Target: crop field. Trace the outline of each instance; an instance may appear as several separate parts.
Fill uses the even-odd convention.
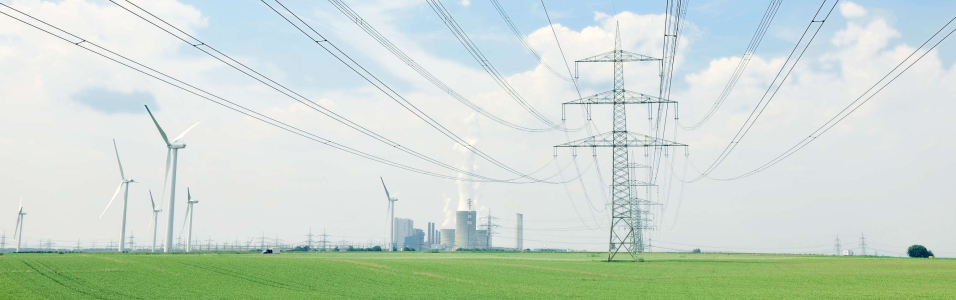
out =
[[[658,253],[642,254],[643,262],[602,262],[603,254],[587,253],[433,253],[329,252],[325,253],[285,253],[274,255],[246,254],[125,254],[105,253],[45,254],[7,254],[0,256],[0,299],[291,299],[515,299],[616,298],[742,298],[917,298],[956,299],[956,260],[858,257],[740,254],[694,254]]]

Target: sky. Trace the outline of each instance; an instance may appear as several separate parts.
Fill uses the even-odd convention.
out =
[[[99,218],[121,180],[111,140],[115,138],[125,173],[143,183],[130,186],[127,228],[143,246],[150,217],[149,190],[161,201],[166,148],[142,105],[148,105],[168,135],[175,136],[196,122],[179,154],[174,234],[181,234],[187,186],[195,199],[194,237],[222,242],[273,235],[290,244],[305,241],[307,232],[328,232],[332,241],[377,242],[384,240],[387,204],[380,177],[397,198],[395,217],[414,219],[416,227],[454,228],[453,213],[470,197],[483,218],[490,212],[499,226],[494,246],[513,246],[515,213],[524,214],[525,246],[602,251],[608,248],[606,193],[610,179],[610,151],[556,150],[552,146],[587,137],[589,132],[529,132],[516,130],[480,114],[439,89],[374,40],[329,2],[281,1],[327,40],[405,100],[390,98],[259,1],[132,1],[147,11],[301,96],[282,94],[204,52],[128,12],[131,2],[3,0],[4,4],[202,90],[328,140],[406,166],[446,176],[439,178],[384,164],[284,131],[128,68],[5,16],[0,16],[0,198],[0,224],[10,239],[15,223],[14,211],[22,197],[26,215],[24,236],[30,245],[46,238],[64,246],[119,238],[122,198]],[[868,251],[901,256],[908,245],[923,244],[940,256],[956,257],[956,204],[951,199],[948,179],[956,167],[950,110],[956,106],[956,46],[948,39],[838,126],[788,159],[757,175],[731,181],[705,179],[685,184],[718,157],[760,100],[821,4],[816,1],[785,1],[730,96],[708,122],[696,130],[674,130],[672,115],[665,137],[689,145],[689,152],[668,152],[651,199],[662,203],[653,209],[653,245],[657,251],[700,249],[705,251],[833,253],[837,236],[845,248],[858,248],[861,235],[867,237]],[[950,1],[841,1],[748,135],[710,176],[730,178],[760,166],[810,134],[866,90],[953,17],[956,4]],[[613,50],[615,25],[619,24],[624,50],[661,57],[665,6],[629,1],[546,1],[548,17],[537,0],[499,1],[530,46],[563,77],[575,67],[574,60]],[[548,127],[502,89],[462,45],[425,1],[343,1],[364,21],[441,82],[494,116],[526,128]],[[729,81],[770,1],[690,1],[677,53],[671,98],[679,103],[679,124],[687,126],[702,118]],[[491,64],[529,105],[553,122],[560,122],[562,103],[579,98],[573,84],[552,73],[527,51],[489,1],[445,1],[443,5]],[[656,63],[626,63],[625,89],[657,95],[660,71]],[[612,89],[611,64],[580,64],[580,93],[588,95]],[[411,105],[489,157],[515,171],[508,171],[473,153],[412,113]],[[470,178],[458,169],[501,180],[529,174],[547,183],[466,182],[447,178]],[[629,131],[648,132],[646,108],[628,109]],[[611,108],[593,107],[593,128],[610,132]],[[386,144],[321,113],[320,106],[392,142]],[[577,107],[567,107],[567,127],[579,128],[587,121]],[[399,150],[396,144],[419,153],[417,157]]]

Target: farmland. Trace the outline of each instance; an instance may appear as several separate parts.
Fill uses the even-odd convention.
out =
[[[217,298],[221,299],[358,298],[482,299],[573,298],[612,298],[622,294],[658,298],[956,298],[956,260],[747,254],[694,254],[658,253],[642,254],[643,262],[600,262],[604,254],[584,253],[284,253],[276,255],[240,254],[124,254],[102,253],[46,254],[7,254],[0,256],[0,299],[156,299]]]

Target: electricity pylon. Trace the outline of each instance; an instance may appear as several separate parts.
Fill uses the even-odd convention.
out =
[[[866,240],[862,233],[861,235],[860,241],[861,253],[862,256],[866,256]]]
[[[838,256],[842,255],[841,243],[840,242],[839,236],[837,236],[836,241],[835,247],[836,253],[837,257]]]
[[[613,105],[613,128],[610,132],[555,146],[557,148],[612,147],[611,223],[609,236],[608,261],[611,261],[622,248],[626,250],[633,260],[637,259],[638,244],[637,229],[641,222],[635,223],[635,203],[631,197],[633,186],[640,184],[649,184],[630,179],[628,147],[686,147],[687,145],[661,139],[642,134],[627,131],[626,104],[654,105],[677,105],[673,101],[624,89],[623,62],[659,62],[660,59],[621,50],[619,25],[616,29],[615,46],[613,51],[586,58],[575,62],[577,73],[577,64],[584,62],[612,62],[614,66],[614,81],[613,90],[586,97],[562,104],[562,120],[565,116],[564,109],[565,105],[599,105],[609,104]],[[589,119],[591,118],[590,109],[586,109]]]

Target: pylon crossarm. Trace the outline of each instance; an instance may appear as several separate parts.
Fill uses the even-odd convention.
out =
[[[613,137],[614,132],[609,132],[562,144],[557,145],[554,147],[565,148],[588,147],[648,147],[686,147],[687,145],[653,137],[637,133],[629,132],[625,132],[627,141],[623,144],[615,144]]]
[[[629,186],[656,186],[655,184],[637,180],[635,180],[631,179],[633,180],[628,180],[626,185]]]
[[[645,94],[628,90],[623,90],[624,104],[637,104],[678,103],[675,101],[665,99],[655,96]],[[565,105],[576,105],[599,104],[615,104],[615,90],[610,90],[571,101],[563,103]]]
[[[660,61],[661,59],[648,56],[627,51],[621,50],[615,50],[585,58],[580,60],[577,60],[576,63],[587,62],[624,62],[647,61]],[[620,56],[616,57],[616,54]]]

